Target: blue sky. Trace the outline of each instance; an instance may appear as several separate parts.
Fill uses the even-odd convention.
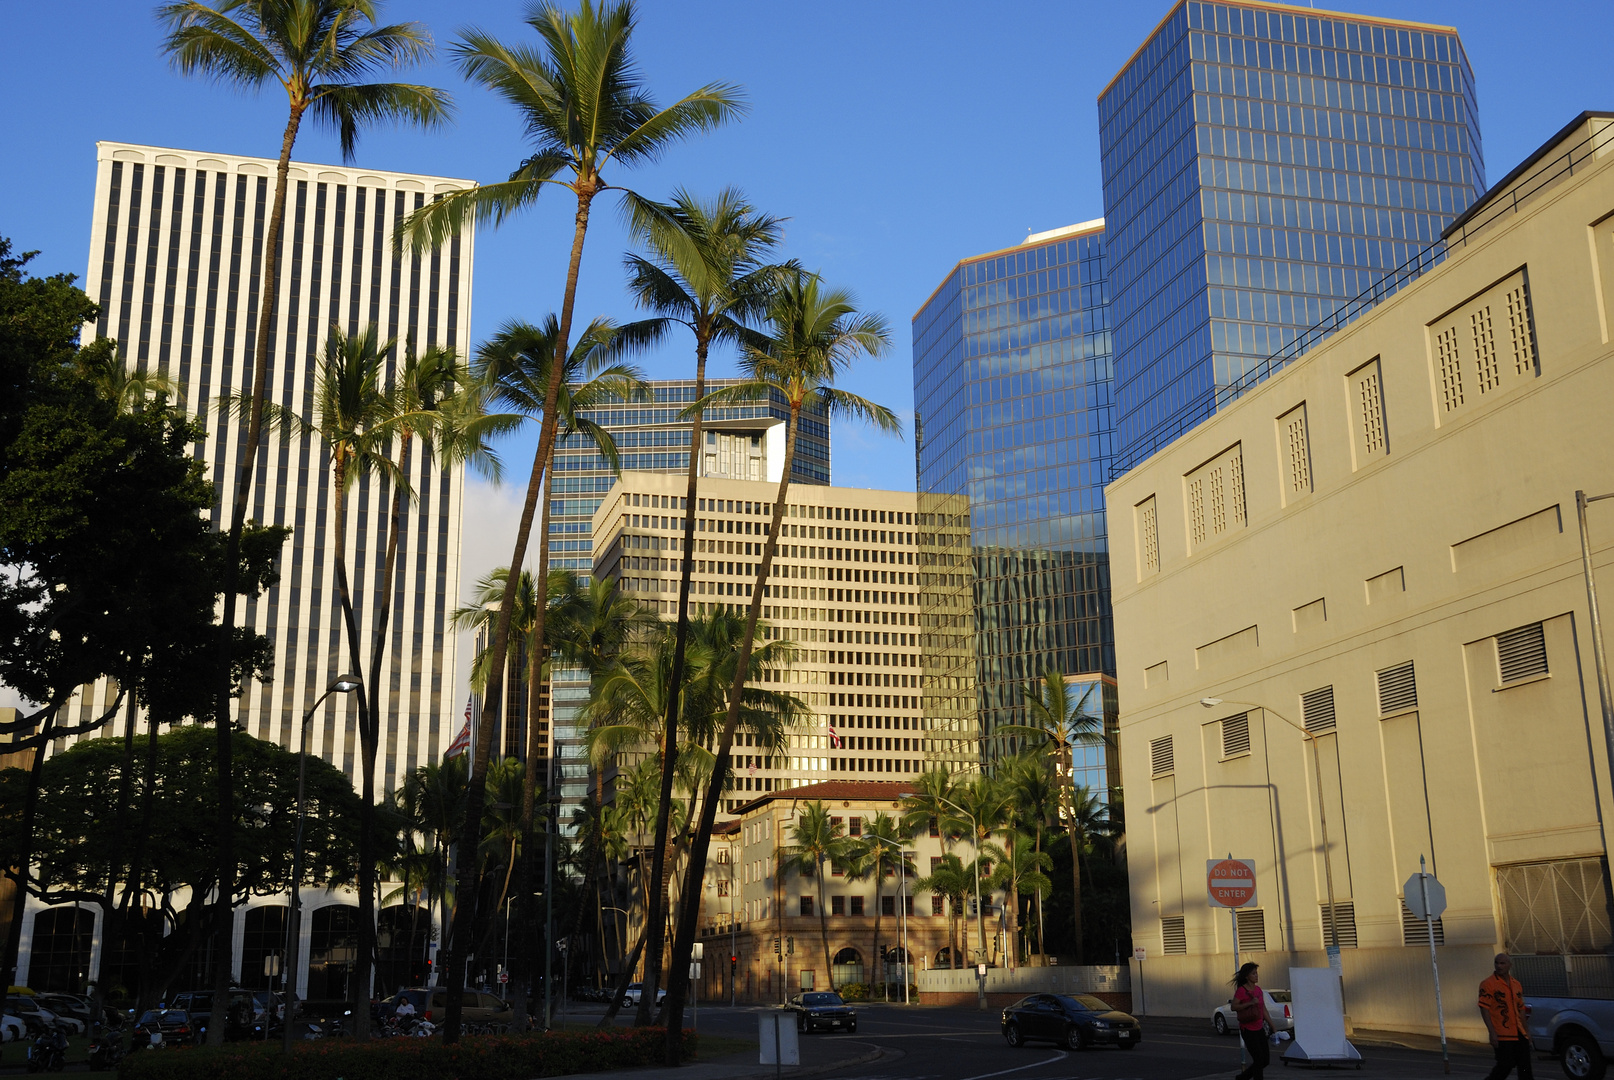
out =
[[[745,3],[720,0],[650,0],[641,4],[636,50],[647,84],[665,101],[712,80],[744,86],[751,109],[744,121],[675,149],[657,164],[607,178],[655,197],[681,185],[703,194],[734,184],[768,212],[788,217],[788,252],[890,320],[895,345],[887,359],[858,370],[845,384],[911,418],[910,317],[958,259],[1018,243],[1026,234],[1102,215],[1096,96],[1169,8],[1168,2],[875,2]],[[160,34],[148,2],[71,0],[67,3],[10,5],[0,47],[0,92],[9,103],[0,132],[0,231],[24,250],[41,249],[34,272],[84,271],[88,251],[95,141],[109,139],[271,157],[277,152],[286,109],[278,89],[254,98],[174,74],[158,54]],[[1495,181],[1581,109],[1614,108],[1614,70],[1606,56],[1607,3],[1552,1],[1530,5],[1479,0],[1360,0],[1353,12],[1458,26],[1476,72],[1488,179]],[[458,123],[442,132],[376,131],[362,139],[356,160],[369,167],[501,180],[524,154],[513,112],[438,62],[409,77],[451,89],[460,105]],[[557,198],[477,240],[472,332],[477,341],[511,318],[537,319],[559,305],[571,209]],[[841,424],[833,433],[833,479],[840,485],[911,490],[915,477],[911,444]],[[422,20],[444,48],[469,24],[513,40],[529,36],[515,0],[391,0],[385,18]],[[633,317],[622,286],[623,229],[609,205],[596,215],[585,256],[577,316]],[[477,491],[467,505],[467,583],[508,550],[511,492]],[[653,377],[685,377],[691,366],[687,343],[676,341],[644,364]],[[304,161],[338,161],[333,137],[306,130],[295,152]],[[524,476],[531,443],[516,442],[507,452]]]

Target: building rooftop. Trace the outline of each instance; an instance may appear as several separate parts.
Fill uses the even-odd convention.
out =
[[[1572,136],[1580,133],[1590,120],[1614,120],[1614,111],[1587,110],[1582,112],[1554,134],[1499,181],[1493,185],[1449,225],[1442,233],[1442,241],[1461,231],[1489,205],[1545,159],[1558,147]],[[1600,157],[1606,145],[1599,140],[1597,151]],[[1583,138],[1576,141],[1576,146],[1588,140]],[[1594,131],[1593,139],[1602,133]]]
[[[767,793],[741,805],[733,812],[739,816],[772,801],[850,800],[869,801],[895,800],[911,794],[917,789],[911,780],[877,781],[832,780],[795,788]]]

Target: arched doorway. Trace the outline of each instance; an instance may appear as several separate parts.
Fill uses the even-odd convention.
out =
[[[400,988],[420,986],[426,982],[426,953],[432,930],[430,913],[427,908],[417,905],[393,905],[381,909],[378,913],[376,987],[377,994],[383,998],[389,997]]]
[[[87,984],[95,921],[94,910],[76,907],[58,907],[40,911],[35,914],[29,966],[29,986],[36,990],[46,992],[83,993]]]
[[[901,998],[906,968],[908,981],[912,981],[910,958],[901,946],[894,946],[886,950],[884,960],[884,982],[890,986],[894,986],[894,996]]]
[[[284,951],[288,909],[286,905],[271,904],[250,908],[245,913],[239,986],[249,989],[282,989],[283,983],[280,973]]]
[[[352,985],[352,976],[357,957],[358,941],[358,910],[356,906],[336,904],[315,909],[311,914],[307,989],[306,998],[310,1000],[355,1001],[358,993],[367,993],[368,988],[357,988]]]
[[[933,967],[951,969],[956,967],[952,947],[945,947],[936,954]]]
[[[832,966],[832,977],[835,986],[842,987],[851,984],[864,984],[864,967],[861,955],[856,949],[848,947],[842,949],[834,955]]]

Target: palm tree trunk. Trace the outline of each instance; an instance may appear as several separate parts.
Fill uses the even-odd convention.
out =
[[[792,403],[787,429],[783,467],[764,548],[740,646],[734,680],[729,692],[727,713],[691,847],[685,890],[688,895],[699,896],[708,854],[711,834],[725,778],[728,774],[755,634],[776,549],[791,479],[799,422],[800,403]],[[685,994],[679,986],[670,988],[667,1000],[668,1036],[666,1060],[669,1065],[679,1064],[682,1047],[680,1033]],[[681,914],[672,961],[675,970],[681,970],[690,962],[699,906],[691,903]]]
[[[882,999],[887,998],[885,965],[880,950],[880,935],[882,911],[881,904],[883,879],[883,868],[877,853],[875,868],[875,913],[873,951],[871,959],[871,969],[878,972]]]
[[[817,883],[818,905],[818,914],[821,927],[821,938],[826,967],[828,988],[832,992],[836,991],[832,960],[830,955],[827,930],[827,915],[824,892],[825,862],[820,858],[818,866]]]
[[[533,909],[528,920],[530,925],[537,926],[536,874],[534,832],[536,813],[537,763],[542,743],[539,732],[539,707],[542,694],[544,666],[541,634],[533,633],[528,636],[526,732],[526,764],[523,778],[521,820],[523,843],[521,894],[524,903],[532,903]],[[540,503],[539,575],[547,579],[552,461],[545,461]],[[543,950],[550,947],[549,942],[539,940],[543,935],[529,935],[532,940],[529,952],[527,976],[530,981],[542,967]],[[552,809],[559,807],[550,790],[554,781],[554,746],[552,738],[545,759],[549,763],[544,791]],[[528,995],[520,995],[522,1016],[526,1017]],[[512,566],[509,573],[519,578],[520,568]],[[551,693],[551,713],[553,709],[553,697]]]
[[[648,926],[642,928],[638,939],[624,964],[619,981],[607,1009],[597,1027],[604,1028],[611,1026],[622,1005],[631,974],[645,948]],[[641,990],[641,998],[647,991]]]
[[[525,561],[536,505],[554,448],[558,424],[555,412],[560,386],[563,379],[580,266],[592,200],[600,185],[592,181],[578,188],[574,231],[550,381],[545,397],[534,464],[492,642],[486,700],[500,701],[519,570]],[[471,859],[459,868],[454,938],[447,958],[448,989],[443,1043],[456,1043],[460,1035],[467,954],[460,944],[469,939],[469,929],[477,915],[475,867]],[[477,738],[467,796],[465,835],[477,836],[485,800],[485,779],[491,752],[491,740],[486,737],[486,723]],[[543,642],[547,597],[547,577],[540,572],[535,583],[535,609],[533,633],[537,641]],[[541,553],[547,548],[547,536],[540,540]]]
[[[691,590],[701,439],[704,409],[694,415],[691,425],[690,453],[686,473],[686,491],[677,619],[667,715],[663,735],[660,798],[656,822],[658,851],[670,826],[669,816],[676,772],[682,684],[684,679],[689,622],[689,599]],[[697,327],[695,399],[700,401],[705,395],[705,374],[709,342]],[[642,994],[636,1024],[648,1022],[649,1008]]]
[[[233,957],[233,900],[236,865],[234,841],[231,702],[234,691],[230,648],[237,607],[237,576],[242,532],[244,528],[262,429],[270,340],[278,295],[279,248],[283,229],[290,157],[300,124],[302,108],[293,104],[285,128],[265,246],[262,302],[254,349],[252,394],[246,437],[242,445],[223,569],[223,600],[217,660],[215,712],[217,771],[216,790],[218,804],[216,828],[218,894],[216,918],[217,934],[213,971],[214,1000],[227,1000],[232,979]],[[210,1045],[222,1046],[225,1025],[212,1025],[207,1037]]]
[[[1080,848],[1074,803],[1067,788],[1061,791],[1061,800],[1069,807],[1067,819],[1068,834],[1071,849],[1073,886],[1072,907],[1073,913],[1075,964],[1083,963],[1083,940],[1080,853]],[[1074,743],[1071,748],[1072,783],[1075,775]]]
[[[1038,949],[1039,955],[1043,956],[1046,965],[1046,951],[1045,928],[1043,909],[1043,892],[1039,889],[1035,895]],[[1036,832],[1035,849],[1038,856],[1037,861],[1039,868],[1042,864],[1040,858],[1040,845],[1042,833],[1042,824],[1039,820]]]

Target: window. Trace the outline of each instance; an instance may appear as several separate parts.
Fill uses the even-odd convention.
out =
[[[1146,577],[1158,572],[1160,566],[1158,524],[1155,496],[1151,496],[1136,507],[1137,524],[1139,543],[1139,579]]]
[[[844,916],[846,913],[846,898],[841,895],[836,895],[831,897],[831,915],[838,916]]]
[[[1442,403],[1445,411],[1453,411],[1464,403],[1461,370],[1461,360],[1457,345],[1457,327],[1451,326],[1436,335],[1436,349],[1439,366]]]
[[[852,837],[858,837],[862,835],[863,818],[856,816],[849,819],[848,826],[848,835]]]
[[[1284,478],[1284,505],[1312,491],[1312,480],[1310,471],[1308,430],[1305,405],[1302,404],[1279,418],[1280,446],[1283,458]]]
[[[1248,713],[1224,719],[1221,723],[1222,757],[1225,759],[1249,754],[1251,748]]]
[[[930,898],[931,904],[931,916],[942,916],[945,914],[944,910],[945,898],[942,894],[933,893]]]
[[[1410,660],[1402,664],[1377,672],[1379,712],[1383,715],[1416,708],[1418,704],[1414,666]]]
[[[1162,952],[1166,955],[1183,955],[1187,954],[1185,916],[1162,916],[1161,926],[1162,942]]]
[[[1337,919],[1338,937],[1339,948],[1357,948],[1357,935],[1353,901],[1338,901],[1334,906]],[[1319,904],[1322,929],[1322,941],[1325,948],[1334,944],[1328,903]]]
[[[1496,640],[1500,678],[1503,684],[1519,680],[1548,674],[1548,668],[1543,623],[1536,623],[1498,634]]]
[[[1515,954],[1584,954],[1604,952],[1614,939],[1609,926],[1603,880],[1603,866],[1599,857],[1521,864],[1497,867],[1497,889],[1501,900],[1504,949]]]
[[[802,916],[812,916],[814,913],[814,897],[805,895],[799,898],[799,914]]]
[[[1336,722],[1333,690],[1332,685],[1306,692],[1301,695],[1303,724],[1308,731],[1315,733],[1335,730]]]
[[[1238,947],[1243,952],[1266,951],[1264,911],[1258,908],[1236,909],[1235,916]]]
[[[896,913],[896,898],[892,896],[881,896],[881,912],[882,916],[894,916]]]
[[[1246,522],[1246,515],[1241,445],[1235,445],[1214,459],[1200,466],[1186,476],[1191,550],[1235,527],[1242,527]]]
[[[865,898],[861,895],[850,897],[850,914],[855,917],[862,917],[865,913]]]
[[[1416,918],[1403,899],[1400,904],[1404,946],[1418,946],[1427,947],[1429,943],[1429,924],[1424,920]],[[1443,920],[1437,917],[1433,922],[1434,942],[1436,946],[1444,946]]]
[[[1537,374],[1526,280],[1522,269],[1437,319],[1429,328],[1433,355],[1432,374],[1439,415],[1450,414],[1472,406],[1523,378]]]
[[[1174,771],[1174,760],[1173,737],[1169,735],[1160,739],[1151,740],[1150,744],[1151,758],[1151,774],[1155,777],[1167,775]]]
[[[1348,376],[1351,408],[1354,432],[1355,467],[1359,468],[1387,453],[1387,434],[1379,362],[1377,357]]]

